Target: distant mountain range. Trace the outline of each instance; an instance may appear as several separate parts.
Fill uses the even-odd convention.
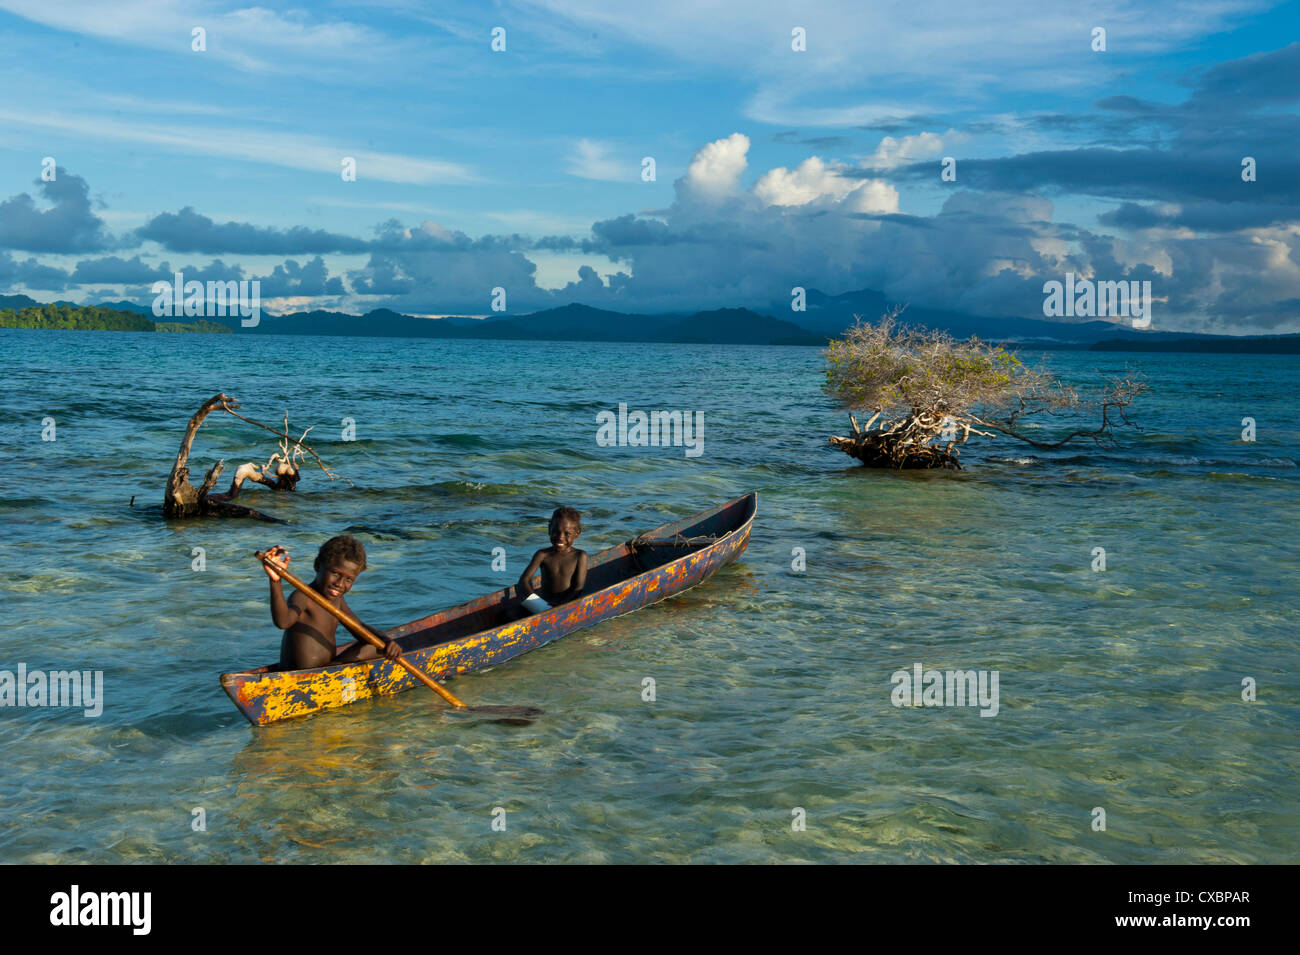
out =
[[[208,319],[242,334],[271,334],[507,340],[641,342],[823,346],[829,338],[840,336],[859,317],[872,322],[892,307],[883,294],[868,289],[831,296],[810,288],[806,297],[807,311],[789,313],[794,321],[742,308],[719,309],[688,314],[634,314],[602,309],[575,303],[525,315],[496,315],[481,319],[467,316],[424,318],[378,308],[360,316],[323,310],[273,315],[263,310],[258,326],[243,329],[238,317]],[[944,330],[961,340],[974,335],[986,341],[1029,347],[1111,350],[1300,353],[1300,335],[1238,337],[1141,330],[1102,320],[1072,322],[1012,317],[997,318],[909,306],[898,319],[900,323]],[[128,301],[102,302],[99,306],[153,317],[152,308]],[[17,309],[41,304],[25,295],[0,295],[0,308]],[[785,302],[771,310],[779,314],[790,306]]]

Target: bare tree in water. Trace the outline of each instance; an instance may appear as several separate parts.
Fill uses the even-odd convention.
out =
[[[973,338],[962,343],[942,332],[898,324],[901,306],[884,315],[876,325],[859,322],[825,350],[825,391],[849,414],[853,435],[830,437],[829,443],[870,467],[960,469],[959,450],[973,434],[990,438],[1001,433],[1038,448],[1056,448],[1080,439],[1110,445],[1116,426],[1135,426],[1128,416],[1130,403],[1147,389],[1146,383],[1131,375],[1109,382],[1100,394],[1086,397],[1044,370],[1031,368],[1009,351]],[[1077,428],[1056,440],[1025,434],[1025,425],[1092,411],[1099,419],[1094,427]],[[861,426],[856,413],[872,416]]]

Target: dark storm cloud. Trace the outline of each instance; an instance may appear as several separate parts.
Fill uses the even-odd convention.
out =
[[[1193,104],[1217,102],[1238,108],[1300,101],[1300,42],[1294,42],[1278,50],[1259,53],[1215,65],[1201,72],[1189,81],[1194,87]]]
[[[162,265],[151,265],[145,262],[138,255],[128,261],[116,256],[107,256],[94,259],[81,260],[77,263],[70,280],[73,285],[98,284],[120,284],[127,285],[151,283],[156,280],[171,279],[171,273],[164,262]]]
[[[263,298],[298,296],[334,296],[346,294],[342,278],[329,276],[327,267],[322,257],[318,256],[302,266],[296,261],[290,259],[275,267],[269,275],[257,277],[260,281],[260,293]]]
[[[84,179],[57,166],[54,181],[35,180],[40,197],[52,205],[42,211],[29,193],[20,193],[0,203],[0,248],[49,253],[71,253],[95,251],[108,248],[111,241],[102,220],[92,212],[88,185]]]
[[[135,232],[138,239],[156,242],[168,251],[210,254],[271,254],[278,255],[324,253],[342,253],[366,251],[372,245],[365,240],[299,226],[283,229],[255,226],[251,224],[235,222],[217,223],[188,206],[175,213],[160,213]]]
[[[394,309],[422,313],[434,312],[483,313],[489,312],[494,288],[505,288],[507,311],[514,314],[555,305],[553,293],[537,287],[535,280],[536,265],[520,251],[532,244],[516,236],[488,236],[476,241],[459,232],[448,232],[436,236],[416,229],[403,239],[400,228],[386,228],[385,248],[373,252],[366,267],[348,273],[349,283],[358,294],[393,296],[378,304]]]
[[[1204,232],[1227,232],[1284,225],[1300,221],[1300,205],[1199,202],[1176,207],[1173,211],[1163,211],[1156,207],[1125,201],[1117,208],[1099,216],[1099,221],[1106,225],[1132,229],[1184,227]]]
[[[414,290],[414,282],[408,277],[400,274],[397,263],[382,255],[372,254],[368,266],[352,274],[351,282],[354,293],[365,295],[380,295],[401,296]]]
[[[1113,225],[1157,224],[1153,213],[1128,207],[1142,201],[1200,204],[1184,221],[1174,215],[1161,224],[1216,230],[1228,230],[1287,221],[1266,206],[1300,206],[1300,117],[1272,107],[1300,100],[1300,42],[1284,48],[1215,65],[1183,80],[1193,90],[1185,102],[1171,105],[1120,94],[1101,98],[1089,114],[1038,114],[1024,120],[1033,129],[1084,133],[1094,140],[1090,147],[1035,152],[994,159],[958,159],[959,181],[967,187],[990,190],[1049,190],[1129,201],[1105,220]],[[926,179],[933,175],[933,163],[915,163],[898,172],[907,178]],[[1242,181],[1242,159],[1253,157],[1258,171],[1255,182]]]
[[[611,219],[599,221],[593,224],[592,231],[596,244],[609,249],[627,246],[659,245],[687,241],[687,237],[679,233],[674,233],[667,224],[656,219],[643,219],[630,214]]]
[[[61,291],[68,287],[68,274],[64,270],[42,264],[30,257],[22,261],[15,260],[8,252],[0,252],[0,288],[6,289],[19,285],[34,289],[56,291]]]
[[[958,182],[971,188],[994,191],[1049,189],[1113,199],[1179,201],[1203,199],[1221,202],[1300,203],[1300,156],[1255,150],[1260,173],[1257,182],[1242,182],[1242,152],[1221,150],[1213,154],[1177,149],[1161,150],[1088,148],[1039,152],[994,159],[958,159]],[[934,163],[913,163],[898,172],[911,179],[933,179]]]

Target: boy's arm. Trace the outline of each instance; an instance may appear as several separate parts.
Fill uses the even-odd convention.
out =
[[[535,553],[532,560],[519,579],[517,586],[517,596],[522,599],[526,598],[530,595],[536,593],[530,582],[532,577],[537,571],[545,555],[545,548]]]
[[[573,574],[571,586],[564,595],[563,600],[568,601],[575,599],[580,596],[586,585],[586,579],[588,567],[588,554],[584,551],[577,551],[578,562]]]
[[[385,642],[383,654],[388,660],[393,660],[401,655],[401,649],[397,642],[386,637],[383,631],[371,626],[360,620],[347,604],[341,597],[340,602],[341,608],[360,622],[372,633]],[[378,654],[378,648],[374,648],[363,636],[361,632],[345,622],[339,621],[357,640],[361,641],[363,647],[375,650]]]
[[[287,602],[283,592],[281,581],[277,578],[270,582],[270,593],[271,613],[274,625],[278,628],[283,630],[288,629],[300,621],[303,615],[304,607],[297,604],[297,592]]]
[[[306,602],[305,598],[299,598],[296,590],[289,601],[285,600],[280,575],[263,563],[263,569],[270,580],[270,600],[273,623],[279,628],[286,630],[301,621]],[[287,569],[291,557],[282,545],[276,545],[267,552],[272,561]]]

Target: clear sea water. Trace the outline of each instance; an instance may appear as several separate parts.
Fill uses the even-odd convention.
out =
[[[969,448],[963,473],[870,472],[825,444],[847,424],[821,393],[818,351],[794,348],[332,339],[0,330],[0,547],[4,560],[0,670],[103,670],[102,716],[61,708],[0,708],[0,862],[1294,862],[1300,854],[1300,690],[1295,630],[1300,559],[1295,404],[1300,365],[1294,357],[1047,353],[1041,359],[1072,384],[1131,366],[1153,386],[1119,448],[1036,452],[1008,439]],[[345,531],[363,538],[371,561],[348,600],[368,623],[391,626],[508,584],[545,539],[549,512],[562,503],[584,511],[583,548],[593,551],[753,489],[760,497],[752,543],[742,560],[683,596],[575,635],[451,687],[470,702],[540,705],[547,715],[527,727],[453,721],[429,693],[415,691],[257,730],[220,690],[218,674],[274,661],[279,648],[254,550],[283,542],[305,570],[323,539]],[[285,412],[351,486],[307,469],[295,495],[252,489],[245,500],[292,523],[161,520],[161,494],[188,416],[218,390],[238,398],[246,415],[275,424]],[[999,671],[999,709],[893,706],[891,674],[914,666]],[[595,414],[618,407],[703,412],[705,449],[598,447]],[[193,471],[270,456],[275,439],[227,416],[211,416],[194,444]],[[507,572],[492,571],[492,548],[506,549]],[[1242,441],[1242,418],[1256,420],[1257,441]],[[357,441],[342,441],[343,418],[355,418]],[[194,547],[205,548],[206,571],[192,570]],[[56,420],[55,441],[42,441],[43,418]],[[655,679],[656,701],[642,700],[643,678]],[[792,571],[793,548],[806,553],[806,571]]]

